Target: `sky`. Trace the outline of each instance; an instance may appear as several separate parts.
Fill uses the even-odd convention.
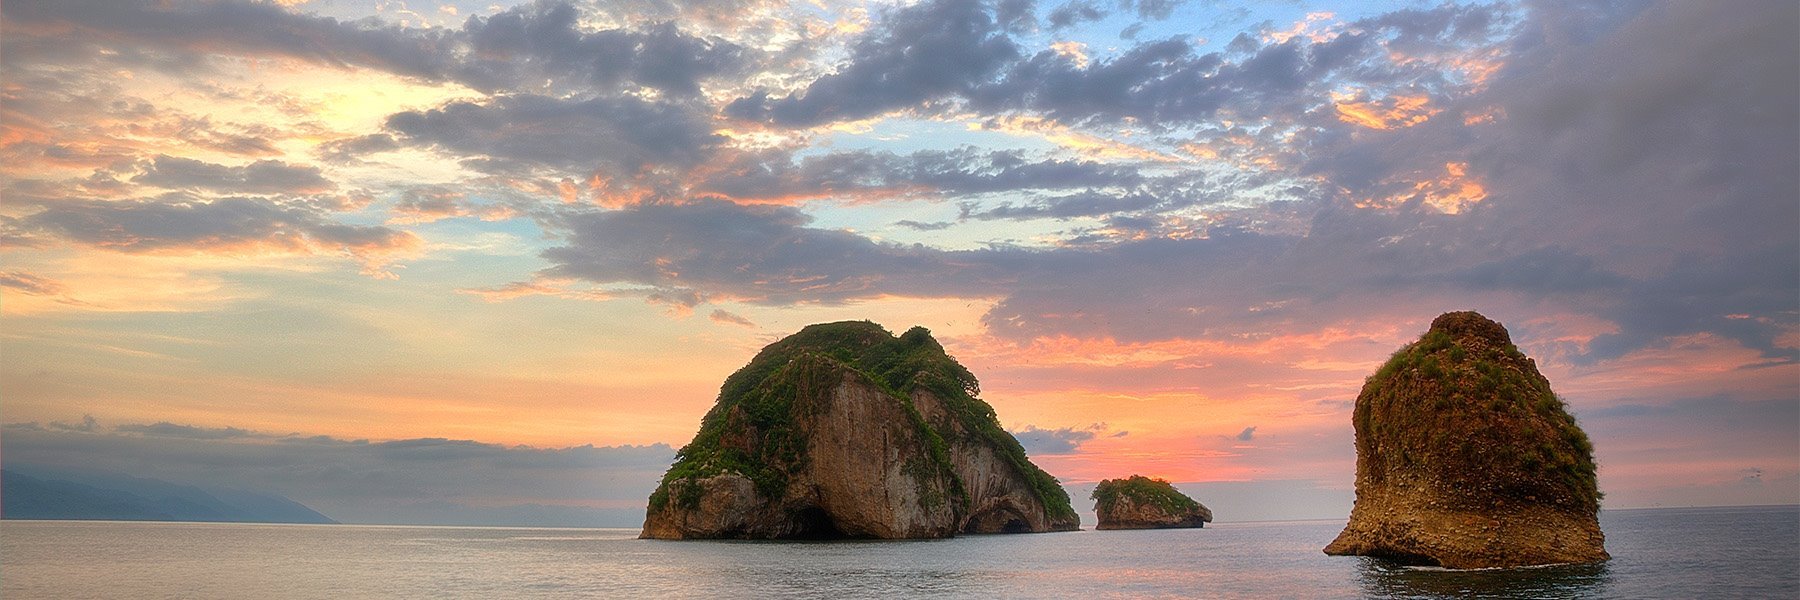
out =
[[[1002,423],[1086,510],[1093,481],[1136,474],[1167,478],[1225,520],[1346,517],[1353,495],[1352,404],[1365,377],[1442,312],[1475,309],[1505,324],[1594,440],[1606,508],[1800,503],[1800,8],[1794,2],[1241,2],[1230,0],[881,1],[650,0],[517,2],[10,0],[0,7],[0,453],[8,466],[86,469],[284,494],[344,522],[638,525],[648,492],[715,399],[720,382],[763,346],[811,323],[866,318],[897,332],[922,324],[975,373]]]

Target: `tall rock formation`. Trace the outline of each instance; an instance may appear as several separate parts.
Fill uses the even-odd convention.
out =
[[[1346,529],[1325,549],[1326,554],[1381,556],[1407,563],[1458,568],[1502,567],[1599,561],[1609,558],[1597,520],[1599,498],[1591,443],[1531,360],[1518,351],[1503,326],[1474,312],[1453,312],[1438,316],[1422,339],[1401,349],[1365,383],[1353,409],[1357,457],[1356,502]]]
[[[1175,489],[1165,480],[1134,475],[1128,478],[1103,480],[1098,483],[1092,495],[1096,502],[1097,530],[1177,528],[1201,528],[1214,517],[1210,509]]]
[[[869,321],[816,324],[769,346],[724,382],[718,401],[651,496],[641,537],[662,539],[935,538],[964,533],[1038,532],[1076,530],[1080,522],[1056,480],[1029,462],[1017,441],[1001,428],[991,407],[979,399],[977,379],[947,354],[926,329],[915,327],[897,338]]]

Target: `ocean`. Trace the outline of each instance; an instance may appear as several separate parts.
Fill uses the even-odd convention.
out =
[[[637,541],[635,529],[565,529],[50,521],[0,521],[0,598],[99,598],[877,598],[1800,598],[1800,506],[1605,510],[1600,519],[1613,560],[1602,564],[1474,571],[1409,568],[1361,557],[1328,557],[1319,550],[1340,531],[1343,521],[1219,523],[1204,529],[968,536],[949,540],[824,542]]]

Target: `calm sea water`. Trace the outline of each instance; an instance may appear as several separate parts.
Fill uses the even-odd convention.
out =
[[[963,537],[951,540],[880,542],[677,542],[636,540],[635,530],[13,521],[0,522],[0,598],[232,598],[805,597],[818,598],[925,596],[937,597],[1484,598],[1800,598],[1800,507],[1769,507],[1608,511],[1600,519],[1614,560],[1598,565],[1462,572],[1398,567],[1373,559],[1325,556],[1319,551],[1343,527],[1341,522],[1222,523],[1202,530],[1121,531]]]

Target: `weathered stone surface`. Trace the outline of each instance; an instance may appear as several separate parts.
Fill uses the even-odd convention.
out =
[[[1034,477],[1002,456],[1003,448],[976,432],[953,414],[946,401],[928,389],[916,388],[910,397],[924,420],[946,440],[951,467],[971,501],[960,521],[959,533],[1000,533],[1066,531],[1078,529],[1079,519],[1072,509],[1058,514],[1052,512],[1059,497],[1066,508],[1066,495],[1042,494],[1034,486]]]
[[[1128,478],[1104,480],[1098,483],[1092,497],[1096,500],[1095,510],[1098,521],[1096,530],[1179,528],[1200,528],[1213,519],[1211,510],[1176,490],[1167,481],[1134,475]]]
[[[937,538],[963,533],[1035,532],[1077,529],[1079,521],[1056,481],[1028,462],[1016,441],[1000,429],[990,406],[976,398],[975,378],[947,355],[922,327],[896,338],[870,322],[819,324],[770,346],[726,382],[718,402],[650,500],[642,537],[665,539],[722,538]]]
[[[1421,340],[1400,350],[1366,383],[1356,401],[1354,419],[1357,452],[1356,503],[1346,528],[1325,550],[1326,554],[1379,556],[1407,563],[1460,568],[1484,568],[1601,561],[1609,558],[1597,520],[1598,498],[1591,444],[1531,360],[1517,351],[1504,327],[1474,312],[1453,312],[1438,317]]]

